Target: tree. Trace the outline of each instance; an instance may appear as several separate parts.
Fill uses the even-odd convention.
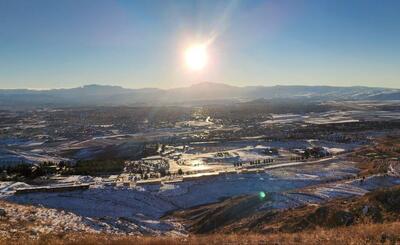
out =
[[[178,172],[179,175],[183,175],[183,173],[182,169],[179,169]]]
[[[163,177],[167,175],[167,173],[166,169],[162,168],[162,170],[161,168],[159,172],[161,177]]]

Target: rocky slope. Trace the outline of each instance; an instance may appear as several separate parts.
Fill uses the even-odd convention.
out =
[[[228,199],[220,203],[202,206],[187,210],[175,212],[173,215],[185,222],[187,227],[191,232],[198,233],[259,233],[263,234],[281,232],[297,232],[320,228],[331,228],[349,226],[359,224],[384,223],[389,222],[400,221],[400,185],[387,189],[378,190],[359,197],[332,200],[325,203],[304,205],[304,206],[282,210],[262,210],[264,200],[258,196],[243,196]]]

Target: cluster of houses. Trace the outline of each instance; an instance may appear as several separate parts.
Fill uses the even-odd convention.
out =
[[[125,164],[124,172],[126,173],[137,174],[136,179],[158,178],[166,175],[169,169],[169,163],[167,159],[163,157],[159,156],[153,156],[151,157],[143,158],[142,160],[134,161],[126,161]]]

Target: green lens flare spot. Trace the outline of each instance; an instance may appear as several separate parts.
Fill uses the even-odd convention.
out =
[[[264,199],[266,197],[266,193],[262,191],[258,193],[260,194],[259,195],[260,199]]]

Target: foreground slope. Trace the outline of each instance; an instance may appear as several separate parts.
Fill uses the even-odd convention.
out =
[[[366,224],[349,227],[342,227],[331,229],[318,229],[311,231],[306,231],[295,233],[278,233],[265,235],[259,234],[234,234],[226,235],[222,234],[200,235],[195,235],[187,237],[149,237],[129,236],[97,234],[90,234],[74,233],[56,236],[51,235],[43,236],[37,240],[33,240],[26,238],[22,238],[16,241],[4,240],[0,240],[0,244],[25,244],[29,245],[44,244],[55,244],[59,245],[64,244],[94,244],[119,244],[123,245],[128,244],[144,244],[148,245],[165,244],[191,244],[195,245],[224,244],[316,244],[336,244],[396,244],[400,242],[400,222],[392,222],[394,223],[374,224]]]
[[[263,202],[258,196],[245,196],[228,199],[223,202],[199,207],[188,210],[177,212],[173,215],[186,221],[186,225],[191,232],[198,233],[258,233],[263,234],[281,232],[290,233],[321,228],[330,228],[343,227],[362,224],[364,225],[376,223],[383,223],[400,221],[400,185],[392,188],[379,190],[369,193],[364,196],[359,197],[335,199],[321,204],[311,204],[291,209],[287,209],[283,211],[275,210],[260,210]]]

